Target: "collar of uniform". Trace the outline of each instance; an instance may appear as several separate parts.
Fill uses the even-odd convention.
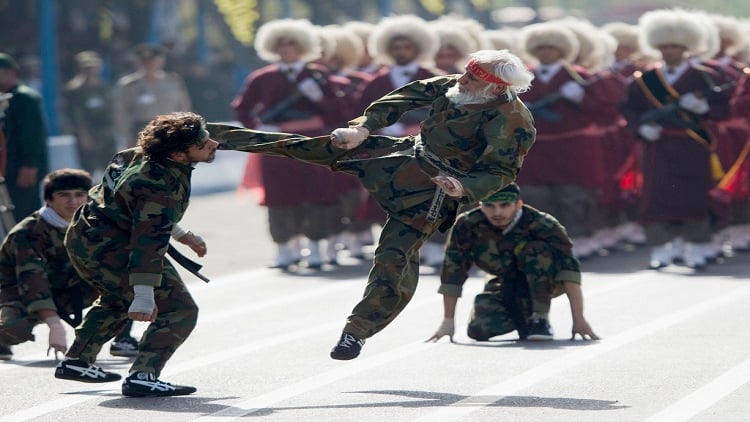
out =
[[[689,62],[686,60],[680,63],[679,65],[670,67],[663,63],[661,68],[663,73],[667,74],[672,77],[677,77],[683,74],[687,70],[689,66]],[[668,66],[670,71],[668,73]]]
[[[195,163],[184,164],[173,160],[169,157],[159,163],[167,167],[174,168],[185,173],[189,174],[194,168]]]
[[[404,75],[408,74],[414,76],[418,70],[419,66],[417,62],[413,62],[406,65],[392,65],[389,71],[393,74]]]
[[[519,208],[515,215],[513,219],[507,227],[502,230],[502,235],[506,235],[516,226],[518,222],[521,218],[523,214],[523,207]]]
[[[541,80],[546,83],[554,77],[559,71],[562,67],[562,63],[558,61],[554,63],[548,64],[540,64],[536,67],[534,72],[537,78]]]
[[[298,62],[288,63],[279,63],[279,68],[283,73],[287,73],[288,71],[292,71],[296,75],[300,73],[304,67],[305,63],[301,61],[296,61]]]

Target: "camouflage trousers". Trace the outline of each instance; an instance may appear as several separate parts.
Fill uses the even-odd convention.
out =
[[[347,321],[344,331],[362,339],[370,337],[384,328],[403,310],[412,298],[417,287],[419,272],[419,249],[431,235],[415,229],[389,216],[384,226],[374,254],[373,263],[363,297],[353,310]]]
[[[127,268],[128,254],[117,248],[84,248],[85,243],[74,231],[69,231],[66,240],[72,263],[83,279],[95,286],[99,290],[100,295],[75,331],[75,340],[65,356],[93,363],[104,344],[120,332],[129,320],[127,312],[134,295],[132,287],[129,283]],[[158,310],[156,321],[149,324],[139,343],[139,350],[131,367],[131,371],[153,372],[158,376],[166,363],[181,344],[185,341],[196,325],[198,311],[198,307],[174,267],[164,258],[162,282],[160,286],[154,288],[155,303]]]
[[[35,339],[32,333],[34,326],[41,322],[29,313],[24,305],[19,301],[13,301],[0,304],[0,345],[6,345],[6,346],[19,344],[28,341],[32,341]]]
[[[526,324],[533,312],[548,313],[551,305],[551,299],[563,293],[564,285],[554,279],[558,270],[554,264],[553,250],[544,242],[533,241],[518,245],[514,250],[507,253],[513,253],[515,266],[506,269],[487,282],[482,293],[476,296],[466,334],[471,338],[481,341],[517,330],[520,338],[525,338],[527,333]]]
[[[222,139],[224,148],[277,156],[283,156],[308,163],[326,166],[334,171],[339,171],[356,176],[386,210],[390,208],[398,210],[405,209],[403,214],[413,217],[422,213],[426,215],[432,199],[431,190],[434,186],[416,164],[413,166],[415,173],[395,174],[400,165],[411,158],[405,157],[379,159],[397,150],[411,150],[412,146],[406,139],[383,136],[370,136],[363,143],[361,152],[371,158],[357,156],[358,152],[334,148],[327,136],[311,137],[290,134],[250,131],[236,135],[237,139]],[[457,208],[457,202],[445,201],[436,220],[424,224],[418,229],[390,215],[384,224],[362,299],[354,308],[343,330],[361,339],[370,337],[384,328],[403,310],[413,296],[417,286],[419,270],[419,250],[425,242],[451,215],[450,207]],[[415,179],[424,180],[426,185],[418,188],[428,192],[429,201],[417,200],[396,204],[393,198],[399,198],[410,193],[405,188],[395,189],[391,186],[398,177],[411,180]],[[221,139],[221,126],[209,126],[209,130],[216,130],[215,137]]]
[[[0,304],[0,344],[7,345],[13,345],[35,340],[32,330],[35,326],[43,322],[30,313],[21,301],[9,301]],[[51,289],[57,311],[61,319],[74,327],[80,323],[83,310],[91,305],[98,296],[94,288],[81,281],[73,285],[58,289],[54,288]]]

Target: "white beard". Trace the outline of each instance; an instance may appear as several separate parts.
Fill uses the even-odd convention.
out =
[[[445,95],[454,105],[459,106],[469,104],[481,104],[486,103],[497,98],[491,93],[494,87],[493,85],[489,85],[477,92],[472,93],[466,92],[460,92],[459,87],[459,83],[449,88]]]

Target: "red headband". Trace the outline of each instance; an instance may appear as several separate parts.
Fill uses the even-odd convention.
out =
[[[472,58],[468,62],[466,66],[466,70],[474,76],[486,82],[505,86],[509,86],[510,84],[491,73],[482,68],[476,59]]]

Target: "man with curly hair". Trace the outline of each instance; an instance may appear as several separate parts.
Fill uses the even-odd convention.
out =
[[[90,190],[88,202],[76,212],[64,242],[74,266],[84,280],[94,285],[100,292],[99,299],[86,315],[64,360],[57,365],[55,378],[94,383],[120,380],[121,376],[94,365],[95,359],[103,344],[113,337],[129,319],[150,322],[140,342],[138,351],[129,374],[122,386],[122,393],[127,396],[167,396],[191,394],[197,390],[193,387],[171,384],[157,379],[166,362],[188,336],[196,324],[198,308],[176,270],[165,258],[170,236],[189,246],[201,257],[206,253],[205,244],[201,238],[183,230],[177,225],[187,209],[191,186],[190,177],[195,163],[213,161],[218,144],[210,138],[202,117],[189,111],[157,116],[140,132],[136,147],[118,152],[105,170],[102,182]]]

